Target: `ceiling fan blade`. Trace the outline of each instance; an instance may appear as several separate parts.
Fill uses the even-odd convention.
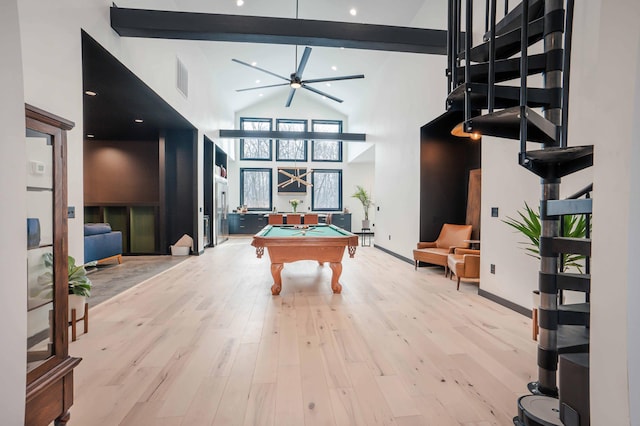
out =
[[[236,59],[232,59],[232,61],[246,66],[266,73],[286,81],[290,82],[290,79],[279,75],[259,67],[250,64]]]
[[[316,89],[310,86],[303,84],[302,87],[303,88],[318,94],[324,96],[337,102],[341,103],[344,101],[343,100]]]
[[[295,93],[296,89],[292,88],[291,87],[290,92],[287,101],[285,105],[285,107],[290,107],[293,97]]]
[[[362,74],[358,74],[360,75],[353,75],[345,76],[333,77],[314,79],[301,81],[305,84],[312,83],[326,82],[333,81],[345,80],[354,79],[360,79],[366,77]]]
[[[269,85],[240,89],[236,89],[236,92],[240,92],[253,90],[260,89],[276,87],[287,86],[291,84],[289,83],[283,83],[279,84]]]
[[[302,78],[302,74],[305,68],[310,55],[312,49],[309,47],[305,47],[300,63],[296,72],[296,76],[301,79]]]

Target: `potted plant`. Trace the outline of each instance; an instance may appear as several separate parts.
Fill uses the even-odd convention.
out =
[[[68,256],[68,291],[69,297],[68,301],[69,313],[69,319],[73,308],[79,316],[77,319],[83,318],[86,298],[90,296],[92,284],[90,280],[87,276],[87,272],[84,266],[94,266],[98,263],[96,261],[90,262],[85,265],[76,266],[75,260],[72,256]],[[44,265],[49,271],[53,270],[53,253],[45,253],[43,256]],[[42,278],[46,281],[45,285],[51,290],[53,283],[53,272],[46,272]]]
[[[503,222],[515,229],[528,239],[528,241],[521,243],[526,245],[525,249],[528,255],[540,260],[539,249],[541,229],[540,213],[533,210],[525,201],[525,212],[518,211],[519,219],[508,217]],[[586,236],[587,222],[585,215],[565,215],[563,218],[563,237],[578,238],[583,238]],[[575,267],[581,274],[583,265],[581,261],[585,256],[573,254],[563,254],[560,260],[561,269]]]
[[[356,188],[356,192],[351,197],[358,199],[362,204],[364,211],[364,219],[362,222],[362,228],[370,228],[369,224],[369,220],[368,213],[370,207],[373,203],[369,194],[363,186],[357,185]]]

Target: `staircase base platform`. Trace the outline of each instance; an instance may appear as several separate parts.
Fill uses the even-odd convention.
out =
[[[561,426],[564,424],[560,421],[559,414],[559,403],[558,399],[550,397],[538,395],[528,395],[518,398],[518,416],[513,419],[514,426]]]

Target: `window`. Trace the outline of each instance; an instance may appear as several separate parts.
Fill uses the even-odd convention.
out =
[[[272,160],[272,141],[269,139],[251,138],[240,139],[240,160]],[[272,131],[272,119],[254,118],[243,118],[240,119],[240,126],[241,130],[255,130]]]
[[[328,170],[314,170],[312,177],[313,186],[312,187],[312,210],[317,210],[338,211],[342,210],[342,170]]]
[[[307,161],[307,144],[306,140],[279,140],[276,141],[276,161]],[[276,122],[276,130],[280,131],[307,132],[307,120],[299,120],[277,119]]]
[[[341,162],[342,160],[342,141],[322,140],[314,140],[312,143],[312,161]],[[315,132],[342,133],[342,121],[336,120],[312,120],[312,131]]]
[[[272,169],[268,168],[240,168],[240,205],[247,205],[249,210],[272,210]]]

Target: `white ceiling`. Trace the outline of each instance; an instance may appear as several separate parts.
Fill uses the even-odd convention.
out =
[[[188,43],[198,43],[210,63],[213,84],[233,111],[238,111],[269,97],[280,98],[284,106],[290,88],[286,86],[236,93],[236,89],[265,85],[283,83],[280,79],[231,61],[232,57],[247,63],[257,62],[257,66],[287,78],[296,68],[296,46],[241,43],[188,41]],[[343,114],[348,115],[361,106],[360,102],[381,84],[407,84],[403,82],[381,80],[377,72],[385,61],[393,59],[394,55],[417,55],[408,53],[397,53],[321,47],[314,46],[302,78],[307,79],[357,74],[365,74],[365,79],[331,82],[329,87],[324,83],[313,84],[313,87],[344,100],[342,105],[306,90],[298,90],[290,107],[295,109],[297,96],[306,96],[328,105]],[[404,0],[400,2],[388,0],[299,0],[298,18],[309,19],[443,29],[447,18],[434,20],[432,16],[442,17],[442,10],[446,10],[446,0]],[[243,15],[295,18],[296,0],[244,0],[244,6],[238,7],[235,0],[126,0],[117,2],[119,7]],[[297,46],[299,61],[305,46]],[[350,15],[349,10],[353,7],[358,11],[356,16]]]

